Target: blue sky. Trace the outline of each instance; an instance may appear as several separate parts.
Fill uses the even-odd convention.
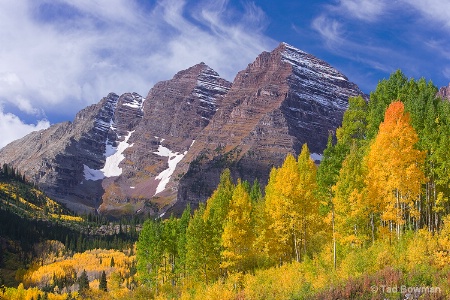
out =
[[[173,0],[32,0],[10,1],[0,1],[0,124],[0,147],[34,130],[45,128],[56,122],[72,120],[76,112],[88,105],[97,102],[109,93],[137,92],[145,96],[156,82],[172,78],[175,73],[203,61],[231,82],[236,73],[243,69],[263,51],[270,51],[281,42],[285,42],[325,60],[338,69],[367,93],[373,90],[379,80],[386,78],[395,70],[400,69],[409,77],[417,78],[424,77],[439,87],[449,85],[450,78],[450,0],[382,0],[280,1],[212,0],[207,1]]]

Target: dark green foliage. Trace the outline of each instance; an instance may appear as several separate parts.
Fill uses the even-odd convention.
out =
[[[186,255],[187,249],[186,251],[187,237],[187,230],[191,216],[191,209],[189,203],[179,220],[178,225],[177,247],[178,261],[177,267],[179,272],[182,277],[186,276]]]
[[[407,85],[408,81],[406,76],[399,70],[392,74],[388,80],[385,79],[379,82],[375,91],[370,94],[369,109],[369,113],[367,118],[368,122],[367,133],[367,137],[370,139],[374,138],[378,130],[379,125],[383,120],[385,111],[389,104],[397,100],[404,99],[405,92],[407,89]]]
[[[105,271],[102,271],[102,272],[99,283],[99,288],[102,292],[103,291],[107,292],[107,280]]]
[[[83,270],[83,271],[79,277],[78,280],[79,287],[78,291],[81,293],[82,293],[89,289],[89,280],[87,274],[85,270]]]
[[[262,196],[261,187],[259,183],[258,179],[255,179],[249,193],[251,199],[253,203],[256,203],[261,201],[262,200]]]
[[[13,274],[5,278],[7,285],[16,285],[13,271],[19,268],[27,268],[36,256],[34,245],[47,240],[56,240],[62,242],[66,248],[66,253],[77,252],[83,252],[90,249],[100,248],[107,249],[130,249],[137,238],[136,225],[141,222],[141,218],[133,218],[129,220],[122,220],[122,227],[130,230],[122,230],[121,234],[104,235],[88,234],[86,228],[94,228],[109,223],[103,216],[91,215],[91,222],[77,222],[65,221],[50,216],[59,214],[72,215],[74,214],[62,206],[47,206],[47,201],[43,193],[37,192],[37,188],[24,180],[20,173],[4,164],[0,171],[0,184],[4,184],[12,192],[8,193],[4,190],[0,190],[0,235],[8,243],[0,243],[0,272],[6,267],[5,274]],[[4,256],[13,257],[17,264],[13,266],[4,266],[3,261]],[[27,203],[40,207],[46,213],[41,213]],[[62,288],[66,283],[57,281],[58,286]],[[20,201],[19,198],[26,199],[25,203]]]

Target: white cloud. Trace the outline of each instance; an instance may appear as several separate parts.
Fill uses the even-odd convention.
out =
[[[324,14],[322,14],[313,20],[312,24],[312,28],[318,32],[325,41],[328,46],[332,48],[335,44],[340,44],[344,41],[341,36],[342,32],[342,26],[340,22],[331,18]]]
[[[403,0],[404,3],[411,6],[417,10],[420,14],[426,18],[428,22],[437,23],[446,27],[447,30],[450,29],[450,0]]]
[[[33,106],[30,101],[30,100],[25,98],[20,95],[18,95],[15,100],[16,100],[15,104],[21,111],[27,114],[32,115],[38,116],[38,117],[43,114],[42,111],[34,107]]]
[[[317,33],[319,38],[333,56],[338,56],[345,59],[347,63],[340,66],[345,73],[348,68],[360,74],[353,74],[354,78],[358,78],[358,84],[367,90],[373,89],[374,76],[387,76],[399,68],[409,76],[417,78],[424,76],[428,77],[436,77],[436,73],[445,74],[442,70],[431,72],[427,71],[434,61],[438,61],[436,57],[448,61],[448,29],[450,29],[450,0],[421,0],[378,1],[356,0],[337,0],[332,4],[321,4],[322,11],[311,21],[311,27]],[[370,78],[370,87],[364,83],[364,78]]]
[[[262,51],[271,49],[277,44],[262,33],[266,16],[256,5],[248,4],[245,11],[232,10],[227,1],[193,3],[177,0],[161,0],[151,7],[134,0],[25,0],[20,1],[0,1],[0,62],[0,101],[17,107],[25,113],[40,116],[61,114],[70,115],[89,104],[97,102],[110,92],[122,93],[135,91],[144,95],[157,81],[169,79],[176,73],[202,61],[230,80]]]
[[[373,21],[377,20],[381,16],[382,16],[385,11],[387,7],[385,0],[379,0],[375,1],[371,0],[341,0],[338,6],[334,7],[334,10],[338,11],[343,14],[347,16],[366,21]]]
[[[36,123],[38,124],[26,124],[15,115],[10,113],[4,113],[2,108],[0,105],[0,130],[1,134],[0,143],[0,148],[15,140],[20,138],[33,131],[49,128],[50,124],[47,120],[41,120]]]

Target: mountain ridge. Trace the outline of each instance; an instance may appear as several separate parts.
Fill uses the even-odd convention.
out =
[[[207,198],[215,186],[224,167],[230,168],[234,176],[250,180],[258,178],[265,183],[271,167],[280,164],[287,153],[298,153],[302,144],[306,142],[317,159],[321,157],[329,132],[339,126],[349,97],[365,94],[344,75],[322,60],[282,42],[277,48],[270,52],[263,52],[243,70],[237,73],[233,83],[228,82],[203,62],[177,73],[172,79],[156,83],[145,98],[135,93],[126,93],[121,96],[111,93],[99,102],[80,111],[73,121],[52,125],[49,129],[30,134],[0,150],[0,162],[9,163],[20,169],[50,195],[75,210],[94,210],[113,215],[130,214],[146,211],[152,214],[162,213],[176,203],[182,206],[189,202],[195,205]]]

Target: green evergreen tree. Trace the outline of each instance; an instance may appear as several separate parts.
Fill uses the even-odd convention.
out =
[[[228,212],[231,199],[232,199],[234,187],[232,180],[230,171],[227,168],[221,175],[219,184],[213,194],[207,201],[205,211],[203,216],[207,230],[207,232],[210,236],[209,240],[211,253],[208,259],[210,266],[209,266],[213,273],[211,279],[216,279],[225,273],[220,269],[221,259],[221,253],[223,249],[222,238],[225,222]]]
[[[78,278],[79,290],[78,288],[79,293],[82,293],[89,289],[89,281],[88,276],[85,269],[83,271],[79,277]]]
[[[258,179],[255,179],[251,188],[250,193],[250,197],[253,203],[255,203],[260,202],[263,197],[262,196],[261,187],[259,183]]]
[[[99,290],[106,292],[107,292],[107,279],[105,271],[102,271],[99,283]]]

